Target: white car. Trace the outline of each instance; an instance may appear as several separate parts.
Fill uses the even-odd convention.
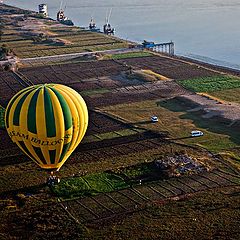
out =
[[[191,132],[191,136],[194,137],[203,136],[204,135],[202,131],[196,130],[195,130]]]
[[[158,122],[158,117],[156,116],[152,116],[151,118],[151,122],[155,122],[153,123]]]

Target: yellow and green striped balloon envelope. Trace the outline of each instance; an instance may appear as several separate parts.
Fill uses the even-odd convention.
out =
[[[86,104],[82,97],[74,90],[66,86],[58,84],[44,84],[42,85],[37,85],[26,88],[17,93],[10,101],[6,109],[5,118],[5,124],[10,137],[26,155],[38,164],[41,168],[48,169],[59,169],[82,140],[87,129],[88,121],[88,112]]]

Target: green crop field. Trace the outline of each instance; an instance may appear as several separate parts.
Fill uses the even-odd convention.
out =
[[[231,89],[238,88],[240,87],[240,80],[238,77],[226,76],[217,76],[211,77],[197,78],[185,80],[178,81],[179,84],[188,89],[195,92],[210,92],[219,91],[227,89]]]
[[[95,195],[98,193],[105,192],[109,192],[125,188],[129,186],[122,177],[119,176],[113,173],[109,173],[103,172],[102,173],[90,174],[83,177],[76,177],[62,180],[60,183],[53,188],[54,193],[56,194],[60,197],[70,198],[78,196],[86,196]]]

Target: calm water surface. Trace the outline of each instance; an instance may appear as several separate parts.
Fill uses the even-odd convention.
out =
[[[125,39],[141,42],[145,39],[157,42],[163,42],[173,40],[176,46],[176,53],[180,55],[185,55],[205,61],[228,66],[240,69],[240,30],[239,26],[240,18],[240,0],[144,0],[111,0],[65,0],[63,5],[67,5],[65,13],[76,25],[83,26],[87,26],[92,15],[100,28],[104,23],[107,12],[112,8],[112,13],[110,19],[111,24],[116,30],[116,35]],[[44,3],[48,4],[49,12],[50,17],[55,18],[60,5],[61,0],[6,0],[5,3],[28,9],[37,10],[38,4]]]

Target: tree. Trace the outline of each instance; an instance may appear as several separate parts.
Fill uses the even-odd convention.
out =
[[[0,59],[6,59],[7,55],[8,57],[12,51],[11,51],[10,47],[5,44],[3,44],[0,48]]]
[[[0,41],[2,38],[2,36],[4,32],[3,33],[4,26],[0,21]]]

